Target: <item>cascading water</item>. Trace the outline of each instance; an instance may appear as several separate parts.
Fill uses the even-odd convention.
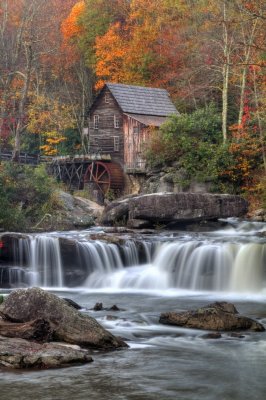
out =
[[[30,261],[30,266],[29,270],[31,275],[30,284],[32,286],[55,286],[62,287],[64,284],[63,275],[63,271],[59,241],[59,239],[57,238],[46,236],[39,236],[31,238],[30,243],[30,252],[28,257]]]
[[[77,232],[57,232],[38,235],[3,234],[0,238],[0,286],[4,295],[9,292],[9,288],[34,285],[45,286],[47,290],[72,300],[83,307],[82,313],[93,317],[106,329],[116,336],[122,337],[129,344],[129,349],[113,353],[93,353],[94,363],[67,369],[33,371],[22,374],[1,370],[1,396],[7,400],[18,398],[33,400],[37,398],[52,399],[55,392],[58,399],[68,398],[73,388],[75,399],[86,400],[93,387],[93,399],[100,400],[107,397],[114,398],[132,398],[149,400],[174,399],[194,400],[231,399],[237,400],[264,399],[266,367],[265,362],[266,343],[265,332],[219,332],[221,339],[212,339],[211,332],[159,324],[160,313],[196,309],[216,301],[232,301],[241,314],[257,320],[266,327],[266,224],[240,224],[232,219],[229,229],[207,233],[191,232],[156,232],[148,234],[119,234],[100,228]],[[97,301],[103,304],[103,310],[95,311],[94,306]],[[112,305],[117,305],[119,311],[115,311]]]
[[[87,231],[85,235],[72,233],[64,235],[55,233],[51,234],[34,235],[20,238],[13,250],[14,256],[14,265],[5,273],[0,269],[0,280],[9,282],[10,286],[77,287],[92,289],[105,288],[119,290],[123,289],[152,290],[184,289],[194,291],[247,292],[263,291],[266,287],[266,245],[263,239],[250,240],[249,235],[254,226],[248,228],[244,225],[242,230],[236,229],[199,236],[191,234],[185,236],[180,234],[151,237],[147,236],[140,239],[128,238],[114,243],[98,240],[91,240]],[[262,233],[265,225],[261,224],[259,228]],[[232,234],[232,230],[237,233],[238,237]],[[244,236],[239,241],[242,232]]]

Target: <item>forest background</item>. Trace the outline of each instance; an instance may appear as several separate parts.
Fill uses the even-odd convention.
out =
[[[173,166],[186,172],[186,179],[211,180],[215,191],[245,194],[250,199],[253,207],[266,205],[266,156],[265,152],[266,104],[266,4],[264,0],[86,0],[0,0],[0,151],[11,150],[15,161],[20,151],[49,155],[58,155],[84,153],[88,151],[87,137],[84,133],[86,125],[86,113],[96,93],[107,81],[111,82],[165,88],[170,94],[181,116],[170,118],[159,131],[152,134],[145,153],[150,167]],[[13,196],[16,180],[2,163],[0,167],[0,190],[2,197],[13,177]]]

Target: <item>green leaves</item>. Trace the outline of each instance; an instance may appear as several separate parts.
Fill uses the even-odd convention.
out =
[[[4,230],[24,231],[31,228],[43,215],[51,205],[54,200],[55,185],[52,178],[48,176],[44,164],[35,168],[11,163],[2,163],[0,170],[0,225]]]
[[[212,181],[217,187],[221,168],[227,168],[228,164],[231,162],[227,147],[221,144],[221,117],[212,103],[205,108],[196,110],[193,114],[183,114],[179,116],[171,116],[161,128],[159,132],[153,134],[147,153],[148,162],[151,166],[175,163],[178,163],[178,168],[186,171],[187,180]]]

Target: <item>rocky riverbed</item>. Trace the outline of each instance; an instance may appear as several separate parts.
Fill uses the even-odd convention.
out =
[[[12,292],[0,306],[0,366],[14,368],[24,368],[37,367],[48,368],[62,366],[75,363],[86,363],[92,361],[91,350],[112,350],[129,347],[123,340],[114,336],[105,329],[92,317],[81,313],[67,301],[39,288],[31,288],[27,289],[19,289]]]

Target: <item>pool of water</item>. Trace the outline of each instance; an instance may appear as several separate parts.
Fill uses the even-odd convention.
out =
[[[205,339],[201,337],[206,332],[162,325],[158,323],[160,312],[175,310],[179,311],[191,309],[219,300],[231,301],[235,304],[239,312],[253,318],[257,318],[266,325],[266,294],[243,294],[173,290],[158,291],[154,290],[133,291],[127,290],[65,290],[61,289],[52,291],[61,296],[70,298],[83,306],[86,313],[95,317],[103,326],[114,334],[123,337],[129,345],[129,349],[112,352],[93,354],[94,363],[60,369],[27,371],[1,371],[0,378],[1,399],[9,400],[13,399],[28,400],[42,399],[47,400],[103,400],[107,399],[162,400],[167,399],[190,400],[262,400],[266,398],[266,333],[245,332],[243,338],[231,337],[230,333],[223,333],[221,339]],[[90,310],[96,302],[102,302],[104,307],[110,307],[115,303],[122,311],[101,311],[97,312]]]

